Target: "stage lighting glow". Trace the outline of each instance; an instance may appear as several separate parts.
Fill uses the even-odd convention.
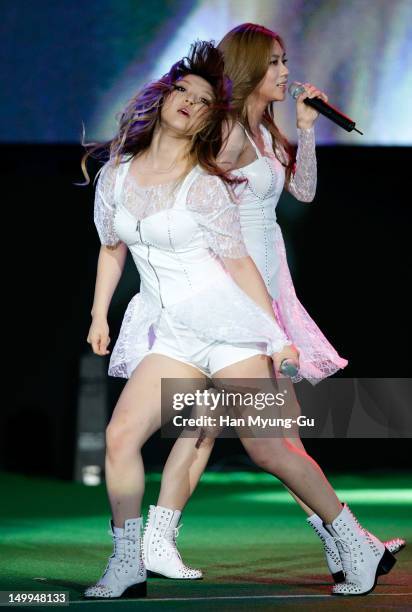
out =
[[[312,82],[328,94],[330,103],[352,118],[365,136],[346,132],[322,117],[316,122],[317,144],[392,145],[410,145],[412,141],[412,123],[409,117],[409,99],[412,88],[412,2],[408,0],[287,0],[258,0],[206,0],[171,2],[140,3],[90,0],[86,3],[49,3],[5,3],[2,15],[6,29],[1,41],[5,57],[3,80],[8,85],[0,108],[7,119],[1,127],[0,138],[3,142],[79,142],[83,121],[86,127],[86,140],[104,141],[112,137],[117,127],[115,116],[146,81],[157,78],[188,51],[190,43],[197,39],[220,40],[227,31],[244,22],[258,23],[278,32],[285,41],[291,81]],[[296,140],[295,103],[288,95],[282,104],[276,104],[275,115],[279,126],[292,141]]]
[[[372,2],[353,0],[348,2],[332,3],[328,0],[302,2],[294,0],[285,3],[262,0],[258,3],[240,0],[202,0],[181,21],[171,37],[150,42],[150,59],[157,58],[143,67],[141,52],[113,82],[112,87],[101,98],[93,118],[92,130],[101,138],[108,138],[114,127],[113,116],[144,81],[154,79],[165,73],[176,60],[187,53],[190,43],[195,39],[213,39],[217,42],[233,27],[244,22],[260,23],[279,33],[285,41],[290,70],[289,81],[312,82],[328,94],[330,102],[355,121],[364,134],[348,133],[321,116],[316,123],[317,144],[343,143],[357,145],[410,145],[412,141],[412,123],[409,119],[409,99],[412,88],[412,37],[408,31],[412,22],[412,3],[407,0],[376,0]],[[288,96],[283,104],[275,104],[275,116],[281,128],[292,140],[296,139],[295,102]]]
[[[336,493],[338,497],[348,503],[389,505],[393,504],[412,505],[412,491],[405,489],[367,489],[360,488],[358,489],[336,489]],[[231,500],[254,503],[285,503],[296,504],[291,495],[286,491],[275,491],[260,491],[229,495]]]
[[[91,486],[96,486],[101,484],[101,470],[100,466],[94,465],[87,466],[82,466],[82,481],[84,485]]]

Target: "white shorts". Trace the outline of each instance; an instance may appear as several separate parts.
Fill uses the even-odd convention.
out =
[[[200,339],[187,327],[171,321],[169,317],[162,317],[162,323],[157,330],[157,334],[151,347],[147,354],[162,354],[188,364],[198,369],[209,378],[223,368],[253,356],[261,354],[267,355],[260,344],[251,342],[246,345],[237,344],[233,345],[218,341],[211,342]]]

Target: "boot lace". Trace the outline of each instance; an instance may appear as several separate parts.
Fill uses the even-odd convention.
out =
[[[107,563],[106,567],[103,573],[102,578],[106,575],[109,570],[115,565],[121,568],[128,564],[129,559],[130,555],[126,554],[125,547],[127,539],[128,541],[135,541],[130,538],[126,536],[115,536],[110,530],[107,532],[112,538],[114,547],[114,551],[110,556]]]
[[[175,552],[178,556],[181,561],[183,559],[182,558],[179,551],[177,547],[176,540],[179,535],[180,529],[183,525],[183,522],[176,527],[168,527],[165,531],[164,535],[164,539],[172,546]]]
[[[114,558],[119,559],[119,560],[124,558],[125,554],[125,539],[127,538],[117,536],[112,534],[111,531],[108,531],[108,534],[112,536],[113,546],[114,544],[114,550],[112,556]]]
[[[355,571],[352,556],[352,548],[348,542],[343,539],[339,537],[331,536],[335,542],[338,548],[340,557],[341,557],[342,564],[345,574],[352,573],[358,573]]]

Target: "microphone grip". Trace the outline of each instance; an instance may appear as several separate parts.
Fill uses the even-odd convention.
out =
[[[337,109],[328,103],[326,103],[320,98],[314,97],[316,98],[306,98],[303,100],[304,104],[310,106],[316,110],[321,114],[329,119],[344,129],[349,132],[353,130],[356,124],[354,121]]]

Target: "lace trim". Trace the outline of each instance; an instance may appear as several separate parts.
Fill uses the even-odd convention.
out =
[[[194,335],[208,342],[221,341],[229,344],[258,343],[262,345],[262,352],[270,356],[279,351],[286,345],[291,344],[282,330],[250,297],[242,291],[229,275],[223,274],[221,278],[215,278],[212,290],[206,289],[190,297],[161,310],[156,304],[152,303],[149,296],[139,293],[134,296],[126,309],[119,336],[111,355],[108,372],[110,376],[129,378],[141,359],[146,355],[150,348],[151,329],[155,335],[163,317],[170,317],[174,321],[192,331]]]
[[[296,294],[288,266],[283,236],[280,226],[276,223],[275,245],[279,266],[278,276],[279,296],[272,304],[277,321],[300,352],[299,358],[300,366],[298,374],[292,378],[293,383],[305,378],[314,385],[324,378],[330,376],[347,365],[348,361],[340,356],[327,339],[300,302]]]
[[[120,238],[118,237],[114,228],[114,216],[115,212],[114,195],[114,189],[116,174],[116,170],[112,162],[106,162],[100,171],[95,193],[94,208],[94,222],[102,245],[115,246],[120,242]]]
[[[127,173],[124,182],[121,196],[123,205],[137,220],[141,220],[154,214],[162,210],[166,210],[174,206],[177,190],[176,188],[180,181],[173,181],[166,183],[145,187],[139,186],[133,178]]]
[[[248,253],[242,236],[238,206],[233,203],[223,181],[217,177],[202,173],[195,180],[188,192],[186,206],[187,210],[193,213],[195,220],[201,228],[209,248],[220,257],[235,258],[246,257]],[[147,187],[141,187],[127,174],[124,181],[121,197],[123,206],[134,216],[136,220],[141,220],[163,210],[168,210],[174,206],[180,180]],[[116,171],[112,163],[108,162],[102,168],[96,189],[94,212],[94,221],[102,244],[114,246],[121,242],[114,229],[115,204],[114,199],[114,190]]]
[[[317,166],[314,127],[305,129],[297,128],[298,136],[298,141],[295,171],[291,176],[289,183],[285,183],[284,187],[288,191],[296,198],[300,201],[311,202],[315,197],[317,181]],[[263,125],[263,131],[266,148],[265,150],[270,157],[276,157],[273,152],[272,137],[269,131]],[[288,160],[287,154],[282,146],[276,143],[276,152],[278,157],[286,164]]]
[[[311,202],[315,197],[317,182],[317,164],[315,148],[315,142],[314,127],[306,129],[297,128],[298,134],[298,144],[296,160],[296,169],[289,182],[285,187],[292,195],[300,201],[307,202]]]
[[[203,233],[209,247],[220,257],[235,258],[246,257],[248,253],[243,238],[241,229],[239,207],[233,203],[225,185],[222,180],[215,176],[205,175],[195,180],[188,193],[186,208],[192,212]]]

